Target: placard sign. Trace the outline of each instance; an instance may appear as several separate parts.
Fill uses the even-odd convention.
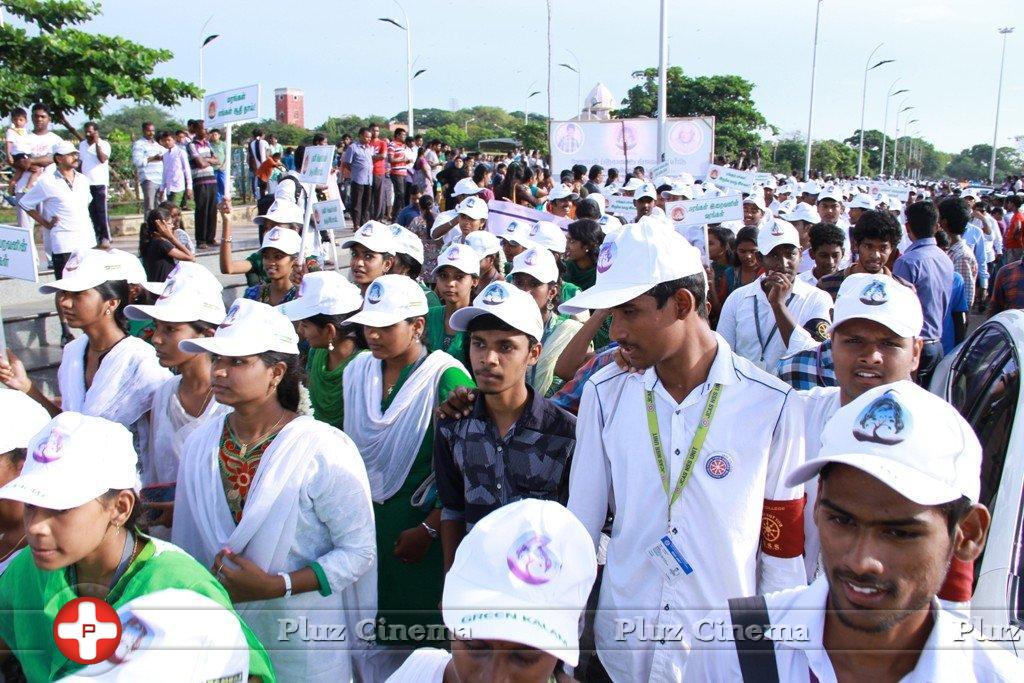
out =
[[[618,217],[629,217],[631,223],[632,217],[635,217],[636,211],[633,198],[616,195],[609,198],[608,205],[606,210]]]
[[[318,185],[326,185],[329,180],[334,158],[335,147],[331,145],[306,147],[302,167],[300,171],[300,182]]]
[[[741,220],[743,215],[742,210],[742,197],[736,193],[720,197],[685,200],[666,203],[665,210],[667,215],[677,227],[720,223],[724,221]]]
[[[713,164],[709,168],[706,176],[706,180],[710,181],[720,188],[727,189],[749,194],[752,190],[754,179],[754,174],[749,172]]]
[[[543,220],[552,222],[560,226],[564,231],[570,219],[562,217],[557,217],[552,214],[502,200],[490,200],[488,204],[487,228],[489,232],[498,235],[504,234],[507,224],[513,221],[527,224],[531,226],[538,221]]]
[[[312,221],[317,230],[340,230],[345,227],[344,216],[344,208],[340,199],[314,202],[312,209]]]
[[[18,226],[6,225],[0,225],[0,276],[36,282],[38,278],[36,255],[32,231]]]
[[[260,85],[258,84],[213,93],[204,97],[203,106],[204,123],[208,129],[217,128],[226,124],[258,119],[260,115]]]

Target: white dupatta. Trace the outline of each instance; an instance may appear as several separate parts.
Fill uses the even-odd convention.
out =
[[[180,460],[186,438],[205,420],[231,412],[230,408],[219,403],[211,397],[200,416],[194,417],[187,413],[181,404],[178,393],[182,380],[181,376],[174,376],[167,380],[154,392],[152,404],[150,438],[147,458],[142,464],[142,486],[171,483],[176,480]]]
[[[344,417],[344,430],[355,443],[365,463],[374,502],[382,503],[396,494],[407,478],[423,439],[431,422],[437,388],[442,374],[450,368],[465,369],[458,361],[444,351],[434,351],[409,375],[386,411],[381,411],[383,389],[382,362],[369,353],[361,354],[350,362],[343,375]]]
[[[177,478],[172,541],[209,568],[218,552],[225,548],[244,556],[271,574],[303,568],[288,564],[289,551],[297,541],[296,528],[308,474],[314,455],[349,446],[341,432],[308,416],[298,416],[280,431],[262,457],[247,498],[241,521],[236,525],[227,504],[219,466],[219,448],[226,415],[202,421],[186,441]],[[236,608],[263,643],[267,643],[279,680],[314,681],[350,680],[353,653],[366,645],[357,638],[359,622],[373,623],[377,610],[376,587],[376,562],[373,567],[341,592],[325,596],[315,591],[270,600],[239,603]],[[322,645],[303,641],[298,633],[282,639],[283,624],[302,617],[311,629],[344,623],[348,634],[344,641]],[[357,467],[359,459],[351,453]]]

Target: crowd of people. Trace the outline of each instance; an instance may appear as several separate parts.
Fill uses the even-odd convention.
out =
[[[174,132],[146,129],[134,152],[148,212],[139,254],[97,247],[97,234],[70,223],[73,208],[98,199],[75,166],[88,154],[109,155],[94,136],[84,152],[57,141],[29,156],[21,208],[50,231],[55,274],[39,291],[53,294],[68,336],[58,374],[58,396],[46,395],[12,351],[0,360],[0,399],[12,426],[0,436],[0,640],[29,681],[100,675],[99,666],[139,678],[168,666],[164,647],[198,653],[175,664],[203,671],[201,680],[525,681],[924,680],[1021,680],[1024,668],[1012,654],[974,635],[969,614],[976,561],[984,549],[991,514],[980,501],[982,450],[976,434],[952,406],[925,390],[939,360],[966,336],[970,314],[1024,307],[1024,212],[1014,186],[982,196],[943,183],[905,185],[905,196],[867,194],[869,180],[777,178],[744,194],[742,220],[709,225],[704,246],[688,243],[666,215],[666,201],[726,195],[712,181],[578,165],[555,174],[531,153],[486,162],[396,130],[391,141],[371,127],[339,151],[335,182],[319,188],[301,183],[302,147],[284,152],[257,130],[247,144],[261,248],[242,260],[232,250],[232,208],[217,170],[223,156],[199,121],[182,149]],[[59,607],[80,595],[106,600],[134,627],[166,634],[158,645],[144,639],[104,664],[84,669],[60,653],[51,634]],[[347,276],[306,241],[305,204],[319,196],[343,197],[356,227],[338,246],[351,254]],[[245,275],[244,295],[225,306],[222,281],[194,258],[196,246],[217,243],[221,275]],[[498,201],[543,210],[545,219],[488,225]],[[195,240],[180,228],[181,198],[195,202]],[[632,198],[629,215],[610,213],[610,195]],[[771,640],[747,637],[752,626]]]

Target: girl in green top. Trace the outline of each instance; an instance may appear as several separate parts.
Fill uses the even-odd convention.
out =
[[[425,326],[426,300],[418,286],[406,277],[387,274],[369,285],[362,310],[349,320],[362,325],[371,354],[357,355],[344,374],[345,433],[353,440],[365,462],[370,483],[377,533],[378,616],[389,628],[377,635],[382,645],[411,645],[413,641],[401,627],[437,624],[443,577],[441,544],[437,541],[441,512],[432,493],[433,409],[458,386],[474,386],[463,365],[441,351],[428,352],[421,341]]]
[[[46,681],[64,677],[82,668],[59,653],[54,638],[54,621],[62,606],[81,596],[104,600],[116,609],[133,598],[167,588],[188,589],[207,596],[234,613],[226,591],[205,568],[175,546],[144,536],[136,528],[139,513],[137,459],[130,434],[123,426],[100,418],[65,411],[32,439],[22,474],[0,490],[0,498],[24,502],[24,529],[29,547],[19,553],[0,578],[0,638],[18,658],[29,681]],[[240,621],[250,647],[250,673],[265,682],[276,680],[267,653],[245,623]]]
[[[598,223],[589,219],[582,219],[571,223],[567,227],[567,256],[564,261],[565,269],[564,280],[583,289],[588,289],[596,284],[596,267],[599,249],[603,241],[603,234]]]
[[[464,365],[466,361],[466,333],[454,330],[449,325],[450,315],[457,310],[470,305],[472,298],[472,291],[478,280],[480,260],[476,251],[467,245],[453,244],[440,254],[435,272],[436,282],[435,286],[443,304],[429,309],[426,319],[426,344],[428,351],[445,351]]]

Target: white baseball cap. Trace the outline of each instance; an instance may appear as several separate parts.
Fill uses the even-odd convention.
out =
[[[539,283],[550,283],[559,281],[559,270],[554,255],[547,249],[534,247],[520,253],[513,260],[513,267],[510,272],[510,276],[519,273],[527,274],[535,278]]]
[[[694,198],[695,194],[693,186],[689,184],[685,184],[678,182],[674,182],[668,190],[662,191],[661,195],[665,200],[674,197],[680,197],[688,200]]]
[[[505,226],[502,232],[498,237],[501,240],[520,245],[528,248],[532,246],[533,242],[528,238],[528,234],[532,227],[532,225],[522,221],[514,220],[510,220]]]
[[[837,294],[831,331],[850,319],[867,319],[883,325],[901,337],[915,338],[920,336],[924,320],[920,301],[916,293],[890,276],[882,274],[856,273],[845,278]]]
[[[429,310],[425,293],[415,281],[404,275],[389,274],[378,277],[367,287],[362,310],[346,321],[351,324],[358,324],[373,327],[387,327],[412,317],[425,316]]]
[[[74,412],[63,412],[51,420],[30,439],[27,449],[28,454],[20,475],[0,489],[0,499],[8,499],[52,510],[69,510],[80,506],[113,489],[139,489],[141,485],[137,471],[138,459],[131,434],[122,424]]]
[[[70,682],[128,683],[144,680],[156,683],[175,681],[222,681],[243,682],[248,680],[250,649],[238,616],[210,598],[190,590],[178,589],[165,589],[133,598],[116,610],[122,625],[122,634],[115,653],[109,659],[82,669],[59,681]]]
[[[468,632],[473,639],[493,639],[514,642],[547,652],[573,666],[578,663],[578,623],[596,576],[597,565],[593,542],[580,521],[559,502],[525,499],[498,508],[474,525],[459,546],[451,569],[446,576],[442,600],[444,624],[455,633]]]
[[[0,412],[4,417],[4,427],[0,432],[0,454],[5,453],[17,448],[26,449],[33,436],[45,427],[50,420],[50,416],[41,405],[22,392],[3,388],[0,392]]]
[[[821,188],[817,183],[813,181],[808,181],[800,184],[800,190],[801,194],[816,195],[820,194]]]
[[[320,271],[305,274],[299,288],[297,298],[275,307],[293,323],[319,314],[330,315],[343,315],[358,311],[362,305],[363,298],[359,288],[336,271]]]
[[[71,142],[63,140],[54,144],[52,148],[52,154],[59,155],[78,154],[78,148],[73,144]]]
[[[656,190],[654,185],[650,183],[642,183],[634,192],[633,197],[634,201],[644,198],[648,198],[655,200],[657,196]]]
[[[424,249],[422,241],[414,232],[394,223],[391,227],[393,237],[396,244],[396,253],[408,255],[421,265],[424,263]]]
[[[817,196],[817,203],[827,200],[832,200],[840,203],[844,203],[844,197],[842,192],[839,188],[833,187],[827,187]]]
[[[874,477],[908,499],[921,505],[937,505],[966,497],[976,504],[980,494],[981,446],[973,430],[953,406],[910,381],[904,380],[871,389],[838,410],[826,424],[822,433],[822,443],[818,456],[793,470],[787,478],[786,486],[795,486],[814,478],[826,464],[835,462],[857,468]]]
[[[623,304],[645,293],[658,284],[705,272],[699,251],[674,230],[667,230],[654,222],[645,221],[637,224],[627,224],[613,240],[605,240],[600,249],[596,268],[597,274],[596,284],[560,305],[559,312],[566,314],[574,314],[591,309],[609,308]]]
[[[791,245],[800,248],[801,244],[799,234],[795,227],[787,221],[781,219],[769,218],[760,227],[758,232],[757,243],[759,253],[766,256],[775,248],[781,245]]]
[[[630,178],[622,189],[624,191],[635,191],[645,184],[645,181],[641,179],[634,176]]]
[[[478,276],[481,256],[473,247],[457,243],[451,245],[439,254],[433,273],[437,274],[442,267],[450,266],[467,274]]]
[[[275,308],[263,303],[241,298],[234,301],[213,337],[184,340],[179,343],[179,348],[188,353],[208,353],[229,357],[243,357],[271,351],[298,355],[298,337],[291,322]]]
[[[204,322],[217,325],[223,322],[226,314],[222,296],[223,287],[213,274],[201,265],[191,262],[179,262],[169,275],[164,288],[154,305],[130,305],[125,308],[125,316],[132,320],[155,320],[169,323]]]
[[[561,199],[570,198],[570,199],[579,197],[578,193],[573,190],[571,186],[559,183],[554,186],[547,197],[547,201],[553,201]]]
[[[590,200],[594,202],[597,206],[601,215],[604,216],[606,212],[607,199],[599,192],[591,192],[585,199],[584,201]]]
[[[463,238],[463,244],[473,248],[481,259],[487,256],[500,252],[501,248],[501,243],[497,236],[485,230],[479,230],[470,233]]]
[[[471,321],[481,315],[492,314],[512,327],[540,341],[543,337],[544,325],[538,305],[531,295],[502,280],[497,280],[485,287],[474,300],[471,306],[462,308],[451,314],[449,325],[453,330],[467,330]]]
[[[453,196],[475,195],[482,190],[471,178],[467,177],[459,180],[454,187],[452,192]]]
[[[110,279],[123,279],[130,284],[140,285],[146,283],[148,279],[143,264],[137,256],[127,251],[119,249],[112,248],[107,250],[107,254],[116,262],[121,270],[123,277]]]
[[[804,202],[797,202],[794,206],[786,207],[789,210],[780,210],[780,217],[786,221],[794,221],[799,220],[814,224],[820,223],[821,219],[816,209],[812,206]]]
[[[371,220],[364,224],[348,239],[342,243],[342,248],[350,248],[354,245],[358,244],[373,252],[379,253],[396,254],[399,248],[389,226],[377,221]]]
[[[458,214],[465,215],[472,219],[486,219],[488,215],[488,208],[485,200],[476,196],[468,196],[455,207]]]
[[[266,232],[261,243],[260,251],[270,248],[276,249],[288,255],[296,255],[301,251],[302,239],[300,234],[291,228],[276,226]]]
[[[124,280],[126,277],[123,266],[116,258],[111,256],[107,251],[95,249],[87,249],[73,252],[65,264],[61,279],[39,286],[39,293],[48,294],[60,291],[79,292],[90,289],[109,281]]]
[[[303,225],[305,222],[305,217],[303,209],[293,202],[285,200],[277,200],[270,207],[266,214],[253,218],[253,222],[260,227],[267,220],[272,221],[278,224],[294,224]]]
[[[609,214],[604,214],[598,221],[602,231],[606,238],[616,235],[621,231],[623,224],[619,218]]]
[[[541,220],[536,222],[531,228],[527,237],[532,243],[532,245],[543,247],[559,254],[563,254],[566,250],[567,240],[565,232],[560,226],[550,221]]]
[[[767,207],[764,200],[763,191],[760,186],[754,186],[751,193],[744,198],[742,204],[751,204],[757,207],[763,212],[767,212]]]

